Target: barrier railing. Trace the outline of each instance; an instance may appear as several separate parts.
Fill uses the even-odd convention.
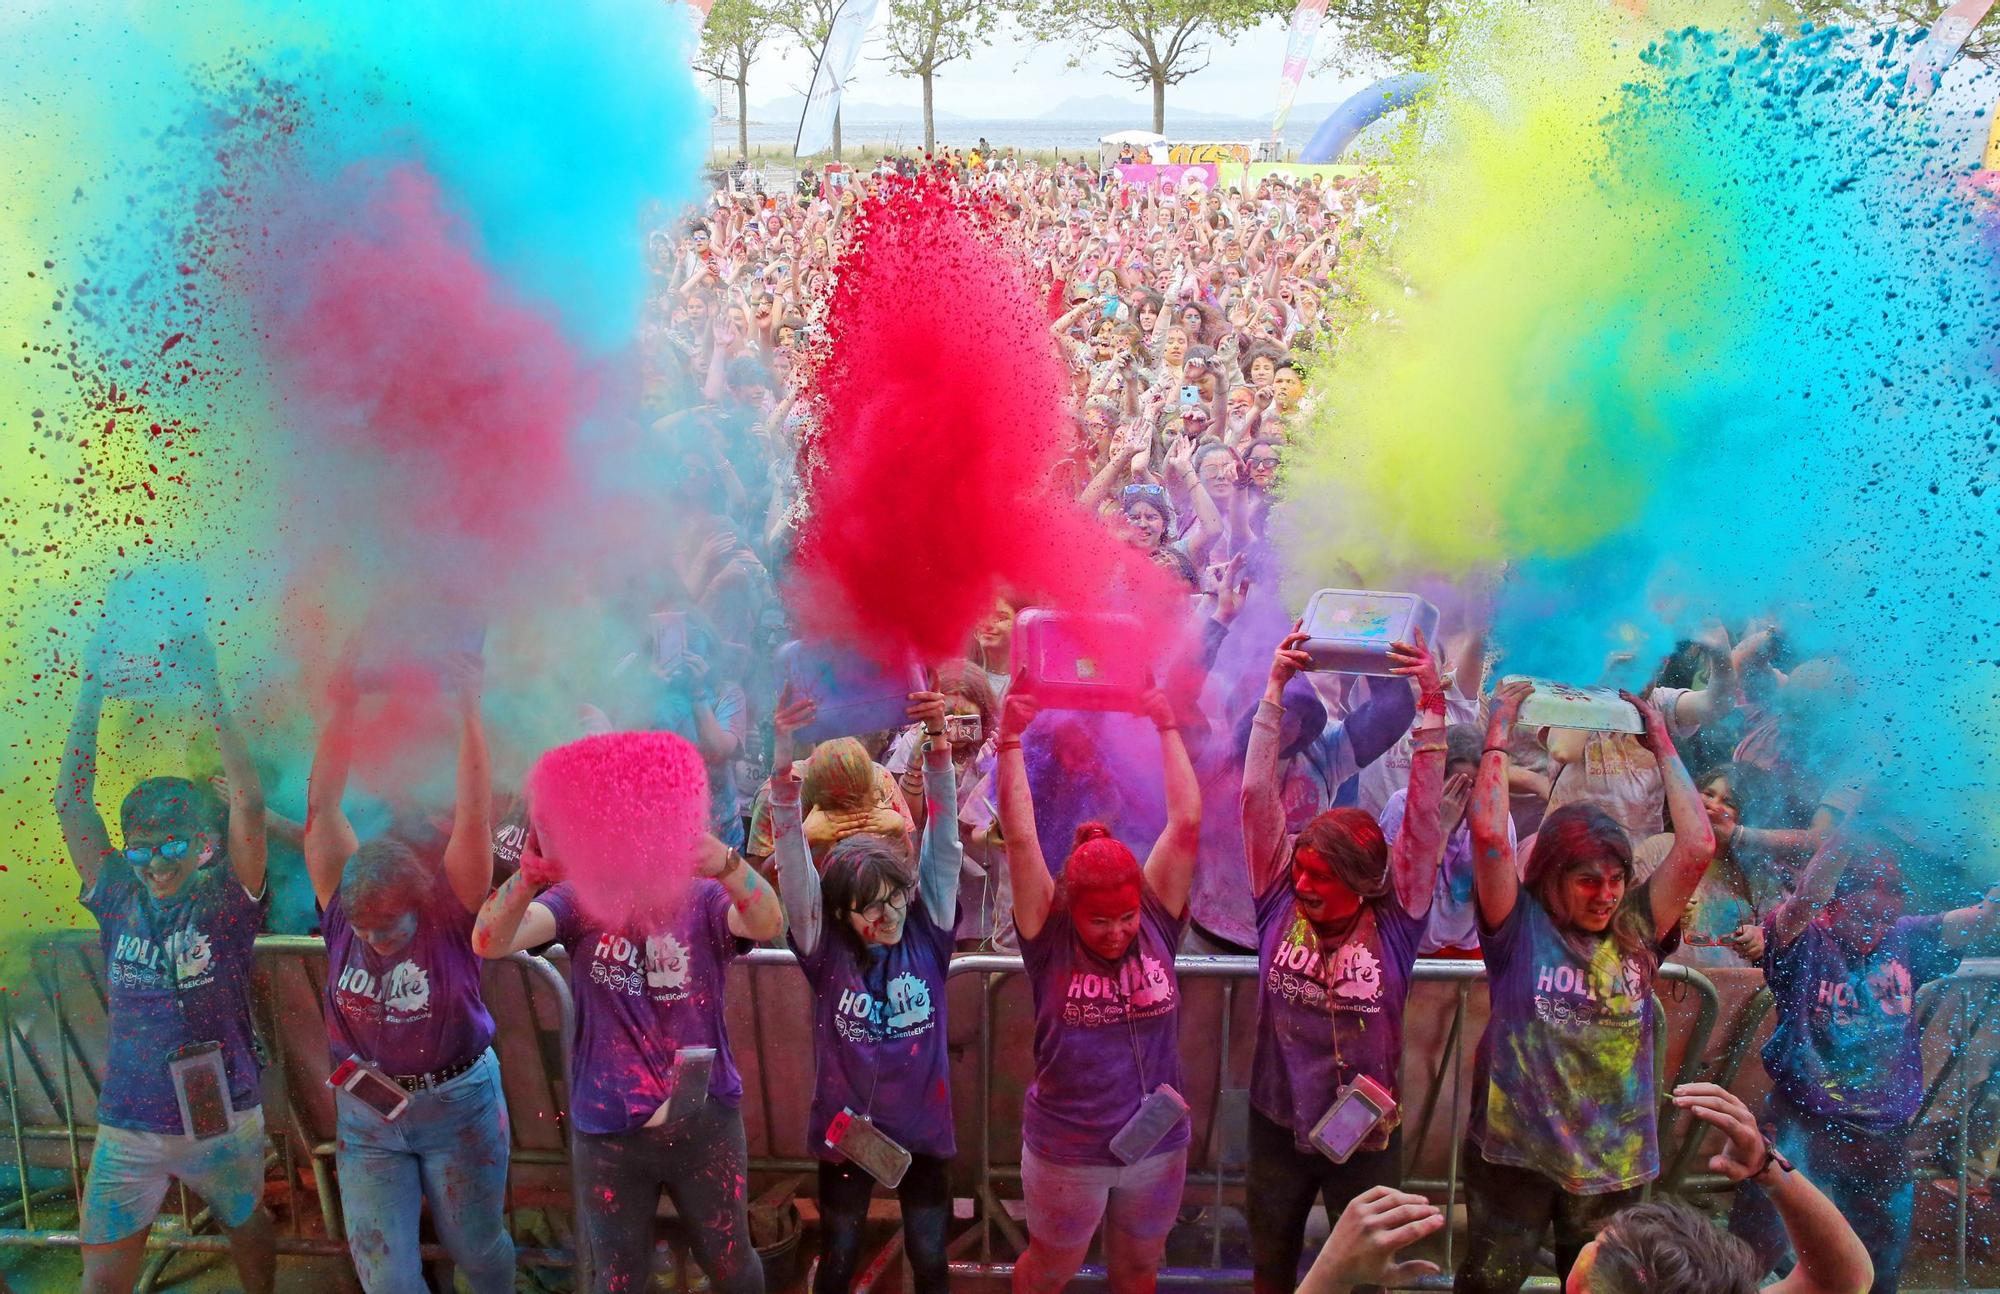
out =
[[[80,1199],[103,1069],[106,999],[94,932],[74,932],[48,940],[33,954],[36,995],[0,996],[0,1068],[17,1191],[0,1205],[0,1245],[77,1245],[77,1233],[47,1225],[53,1207]],[[1018,1093],[1030,1068],[1032,1017],[1019,957],[976,953],[955,958],[949,971],[954,1050],[975,1052],[954,1066],[954,1101],[960,1133],[955,1188],[977,1202],[973,1223],[952,1245],[955,1274],[1004,1279],[1027,1238],[1009,1208],[1019,1191]],[[488,966],[485,982],[514,1130],[507,1197],[524,1263],[573,1264],[566,1121],[568,1044],[572,1009],[558,950],[547,961],[522,954]],[[260,938],[256,1012],[271,1051],[265,1098],[275,1164],[284,1177],[282,1253],[336,1255],[346,1251],[335,1182],[332,1098],[323,1082],[329,1063],[319,1011],[326,956],[318,938]],[[1162,1272],[1163,1284],[1248,1282],[1248,1271],[1225,1265],[1230,1212],[1243,1204],[1248,1076],[1258,969],[1254,958],[1185,956],[1175,965],[1183,984],[1182,1049],[1194,1118],[1187,1204],[1205,1209],[1200,1231],[1179,1237],[1179,1254],[1198,1238],[1203,1257]],[[1454,1208],[1459,1200],[1459,1153],[1469,1102],[1470,1045],[1484,1026],[1483,966],[1470,961],[1419,961],[1406,1020],[1404,1184]],[[767,1181],[810,1171],[813,1161],[803,1142],[810,1026],[803,984],[789,952],[761,948],[737,960],[729,990],[732,1035],[744,1070],[746,1123],[753,1124],[751,1173]],[[1721,1048],[1709,1054],[1722,1004],[1716,985],[1700,971],[1670,964],[1661,973],[1665,994],[1694,997],[1692,1010],[1660,1011],[1660,1092],[1699,1075],[1729,1084],[1743,1065],[1769,1006],[1767,993],[1737,1013]],[[1719,1179],[1686,1174],[1705,1127],[1662,1105],[1662,1190],[1713,1189]],[[174,1252],[220,1250],[221,1236],[197,1234],[202,1219],[183,1194],[176,1201],[183,1226],[154,1231],[148,1246],[159,1252],[147,1283]],[[1958,1261],[1961,1287],[1966,1279],[1966,1195],[1960,1190]],[[1966,1112],[1960,1111],[1960,1182],[1967,1178]],[[1969,995],[1956,1013],[1961,1029],[1979,1017]],[[1941,1070],[1927,1098],[1938,1102],[1950,1073]],[[1449,1271],[1457,1238],[1446,1231],[1444,1265]],[[1447,1277],[1410,1288],[1449,1289]]]

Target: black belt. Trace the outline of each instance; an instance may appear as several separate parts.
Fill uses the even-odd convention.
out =
[[[483,1052],[478,1056],[461,1064],[421,1074],[407,1075],[390,1075],[391,1080],[407,1091],[418,1092],[436,1088],[470,1071],[484,1056]]]

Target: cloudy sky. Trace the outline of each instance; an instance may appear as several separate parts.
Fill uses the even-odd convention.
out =
[[[1109,58],[1090,56],[1081,68],[1068,68],[1066,48],[1038,44],[1003,26],[985,53],[945,66],[935,82],[937,110],[968,117],[1032,117],[1068,98],[1109,95],[1127,98],[1142,115],[1134,124],[1143,126],[1149,101],[1147,88],[1108,76]],[[1168,90],[1168,106],[1223,114],[1248,108],[1250,117],[1271,110],[1289,23],[1272,19],[1230,41],[1209,41],[1209,66]],[[867,45],[846,95],[858,104],[896,104],[918,112],[922,91],[917,80],[896,77],[875,56],[883,52],[879,36]],[[811,58],[786,40],[752,66],[749,98],[754,105],[805,91],[811,72]],[[1365,79],[1309,72],[1299,94],[1300,103],[1331,103],[1365,83]]]

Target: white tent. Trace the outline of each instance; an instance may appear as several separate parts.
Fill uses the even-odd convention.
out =
[[[1165,142],[1166,137],[1159,133],[1135,129],[1129,129],[1108,134],[1100,138],[1100,145],[1115,149],[1121,145],[1129,143],[1139,147]]]

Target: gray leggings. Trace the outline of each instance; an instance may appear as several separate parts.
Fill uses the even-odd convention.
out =
[[[747,1214],[747,1151],[742,1119],[736,1109],[710,1099],[697,1111],[661,1126],[605,1135],[578,1133],[572,1137],[573,1168],[578,1184],[580,1227],[592,1261],[596,1294],[634,1294],[647,1288],[652,1277],[656,1213],[662,1188],[668,1193],[681,1219],[683,1236],[717,1294],[764,1294],[762,1262],[751,1244]]]

